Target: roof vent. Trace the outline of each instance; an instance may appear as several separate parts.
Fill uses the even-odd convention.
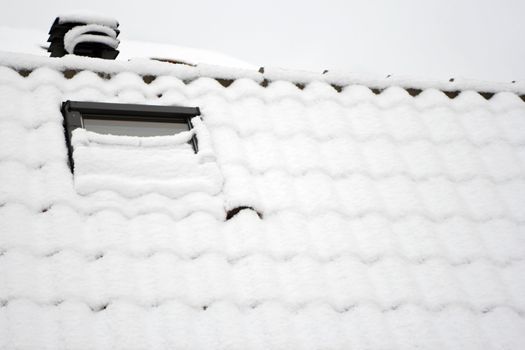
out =
[[[51,57],[61,57],[67,54],[73,54],[77,55],[107,59],[115,59],[119,53],[117,49],[119,42],[117,38],[120,31],[117,29],[119,24],[115,19],[94,15],[82,14],[61,16],[56,18],[49,32],[49,39],[50,45],[48,49]]]

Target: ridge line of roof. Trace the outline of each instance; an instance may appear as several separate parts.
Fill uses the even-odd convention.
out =
[[[4,52],[0,52],[0,65],[19,70],[31,70],[42,67],[46,67],[57,70],[89,70],[109,74],[124,72],[133,72],[139,75],[146,76],[170,75],[184,80],[205,77],[234,80],[245,78],[261,83],[265,81],[287,81],[298,84],[305,84],[318,81],[342,87],[349,85],[363,85],[370,88],[383,89],[394,86],[410,89],[436,89],[444,91],[459,91],[470,90],[489,93],[510,92],[520,95],[525,95],[525,81],[499,82],[494,82],[457,78],[453,78],[446,80],[429,80],[410,77],[390,75],[381,77],[369,74],[347,73],[336,71],[327,71],[320,73],[279,68],[267,67],[258,71],[241,68],[235,68],[202,64],[195,66],[184,65],[139,58],[126,61],[115,61],[69,55],[58,58],[28,54]]]

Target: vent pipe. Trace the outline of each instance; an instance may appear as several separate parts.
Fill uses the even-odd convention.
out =
[[[50,45],[48,49],[51,57],[60,57],[69,54],[107,59],[115,59],[119,53],[118,48],[119,41],[117,38],[120,32],[118,29],[119,24],[115,19],[92,15],[67,15],[57,17],[53,23],[49,33],[49,39]]]

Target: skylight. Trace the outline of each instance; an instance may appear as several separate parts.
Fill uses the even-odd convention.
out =
[[[71,144],[72,132],[77,128],[83,128],[89,131],[104,134],[145,137],[174,135],[192,129],[191,118],[200,115],[199,108],[195,107],[164,106],[125,104],[90,102],[67,101],[62,104],[62,109],[70,167],[73,172],[74,168],[73,151]],[[197,139],[194,135],[189,141],[194,151],[198,151]]]
[[[102,119],[98,117],[83,117],[83,125],[86,130],[102,134],[120,135],[145,137],[152,136],[164,136],[190,130],[188,123],[155,122],[149,121],[124,120]]]

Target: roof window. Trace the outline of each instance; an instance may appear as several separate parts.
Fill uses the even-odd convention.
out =
[[[71,144],[72,132],[79,127],[100,134],[109,134],[113,135],[147,137],[172,135],[192,129],[191,118],[200,115],[199,107],[160,106],[150,105],[127,104],[67,101],[62,104],[62,113],[64,117],[64,126],[68,152],[69,163],[72,173],[74,168],[73,149]],[[194,135],[189,142],[196,154],[198,150],[197,140]]]

